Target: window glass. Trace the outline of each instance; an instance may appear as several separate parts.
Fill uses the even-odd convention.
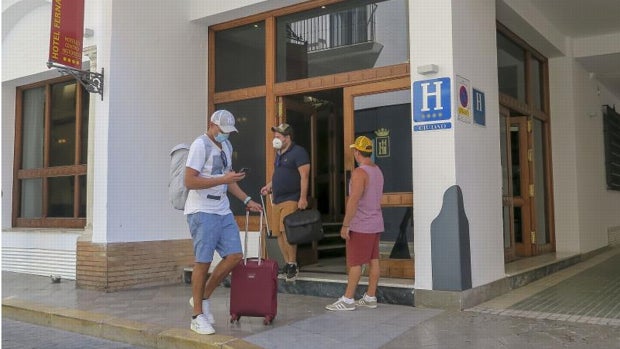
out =
[[[521,174],[520,151],[520,134],[521,130],[518,125],[510,125],[511,159],[512,161],[511,166],[512,174],[511,172],[512,182],[512,196],[521,196]]]
[[[258,201],[260,188],[266,184],[265,177],[265,120],[265,102],[264,98],[259,98],[228,103],[217,104],[216,109],[224,109],[229,111],[235,116],[236,122],[235,126],[239,132],[232,132],[229,138],[232,144],[234,150],[232,163],[233,169],[237,171],[243,167],[251,168],[243,181],[239,182],[240,187],[249,195]],[[242,202],[233,197],[229,196],[232,210],[235,215],[245,215],[245,208]]]
[[[539,110],[543,110],[543,98],[542,93],[543,89],[542,85],[542,63],[534,57],[531,61],[531,69],[530,80],[532,95],[532,100],[531,102],[535,108]]]
[[[265,38],[264,21],[252,24],[216,32],[215,37],[215,88],[217,92],[255,86],[265,85]]]
[[[48,179],[49,194],[48,203],[48,217],[73,217],[73,210],[74,180],[74,176],[65,176],[63,177],[54,177]]]
[[[510,248],[512,243],[511,238],[511,229],[514,229],[514,224],[512,220],[511,221],[510,212],[511,206],[504,206],[502,207],[503,215],[503,221],[504,243],[504,248]]]
[[[550,231],[548,227],[546,209],[546,195],[547,191],[545,177],[546,179],[545,162],[544,125],[541,120],[534,118],[533,123],[534,160],[534,177],[536,217],[536,244],[546,244],[550,242]]]
[[[525,103],[525,53],[524,49],[520,47],[501,33],[497,32],[497,47],[499,89],[501,93],[508,95]]]
[[[76,137],[75,138],[76,116],[76,82],[69,82],[52,85],[51,113],[51,130],[49,158],[49,165],[54,166],[73,165],[75,157]]]
[[[377,165],[381,167],[384,177],[384,192],[412,192],[412,142],[411,107],[409,90],[398,91],[355,97],[355,137],[364,135],[372,139],[375,145],[374,159]]]
[[[24,91],[23,95],[22,136],[23,140],[22,149],[22,169],[28,169],[39,168],[43,167],[43,151],[45,116],[45,87],[31,89]]]
[[[517,206],[513,207],[513,219],[515,239],[515,243],[523,243],[523,231],[524,227],[522,219],[522,207],[515,207]]]
[[[79,217],[86,217],[86,206],[87,198],[86,200],[87,186],[87,177],[88,176],[84,175],[83,176],[79,176],[80,194],[79,213]]]
[[[509,151],[507,142],[506,138],[507,118],[503,117],[500,117],[500,144],[501,154],[502,176],[502,196],[511,196],[512,194],[511,189],[509,185],[511,176],[509,175],[508,152]]]
[[[349,1],[277,18],[277,81],[279,82],[384,66],[407,62],[409,57],[408,34],[408,7],[406,0],[391,0],[387,1]]]
[[[26,218],[37,218],[42,216],[42,178],[35,178],[33,179],[27,179],[21,180],[21,217]]]
[[[413,207],[384,207],[382,210],[385,231],[381,235],[381,252],[380,259],[392,258],[397,259],[405,259],[412,258],[414,250],[413,213]]]

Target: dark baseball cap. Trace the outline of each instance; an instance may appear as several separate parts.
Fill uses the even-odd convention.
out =
[[[291,135],[293,133],[293,129],[292,128],[289,124],[285,123],[280,124],[280,125],[272,127],[271,129],[273,132],[277,132],[280,133],[285,136]]]

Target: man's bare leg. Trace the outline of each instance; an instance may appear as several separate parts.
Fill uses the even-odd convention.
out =
[[[205,286],[207,279],[208,271],[211,263],[203,263],[195,262],[192,273],[192,295],[194,300],[201,300],[205,291]],[[193,316],[203,313],[202,305],[202,301],[195,301],[193,308]]]
[[[361,277],[361,270],[362,270],[360,265],[356,266],[354,266],[350,267],[348,274],[347,286],[345,292],[344,296],[353,300],[357,286]]]
[[[242,253],[235,253],[227,256],[222,259],[214,269],[210,277],[206,280],[206,284],[203,292],[204,299],[208,299],[217,287],[230,272],[239,262],[243,257]]]
[[[368,288],[366,294],[370,297],[375,297],[376,295],[380,274],[380,265],[378,259],[372,259],[369,264],[369,283]]]

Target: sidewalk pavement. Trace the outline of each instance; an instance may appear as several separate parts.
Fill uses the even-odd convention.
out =
[[[564,281],[555,277],[553,285],[545,287],[545,278],[467,311],[448,311],[380,303],[377,309],[360,309],[344,312],[328,312],[323,307],[336,299],[278,293],[278,314],[272,325],[263,325],[262,318],[242,317],[238,323],[230,323],[229,306],[229,288],[219,287],[212,297],[211,308],[216,320],[214,335],[199,335],[189,330],[191,311],[188,300],[191,295],[191,287],[184,283],[166,286],[128,290],[111,293],[75,288],[75,281],[63,280],[59,283],[52,283],[48,277],[8,272],[2,272],[2,305],[3,317],[43,325],[152,348],[316,348],[446,348],[620,348],[620,319],[615,319],[620,310],[611,312],[610,319],[596,323],[570,320],[580,318],[536,317],[515,307],[515,302],[530,299],[548,287],[562,287]],[[563,273],[566,282],[599,269],[608,271],[618,269],[617,260],[609,257],[620,255],[616,249],[603,258],[581,263],[555,274]],[[608,304],[607,308],[614,309],[617,304]],[[611,282],[602,278],[601,283]],[[616,300],[608,297],[605,302]]]

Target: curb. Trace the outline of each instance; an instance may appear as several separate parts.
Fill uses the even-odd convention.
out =
[[[2,315],[15,320],[106,339],[141,346],[159,349],[193,349],[202,348],[225,349],[259,349],[260,347],[235,337],[220,335],[199,335],[188,329],[167,328],[157,325],[119,318],[110,315],[48,305],[12,298],[2,299]]]

